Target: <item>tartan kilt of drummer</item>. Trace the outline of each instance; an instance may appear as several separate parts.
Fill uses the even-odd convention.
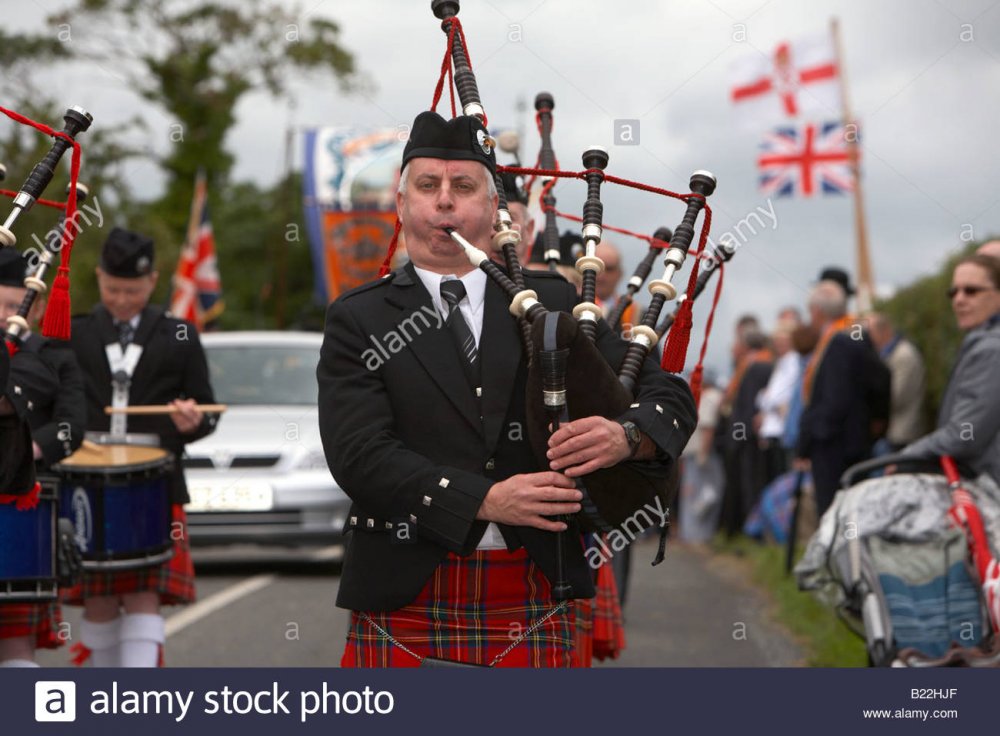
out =
[[[368,613],[372,620],[419,657],[430,657],[486,666],[535,622],[553,608],[550,583],[522,548],[514,553],[503,550],[479,550],[464,558],[450,552],[416,598],[407,606],[388,613]],[[495,665],[501,667],[575,667],[574,644],[574,603],[552,616]],[[389,641],[355,611],[351,616],[341,667],[417,667],[420,661]]]
[[[188,532],[185,512],[181,504],[173,504],[172,509],[173,522],[171,534],[174,544],[174,555],[166,562],[160,565],[113,572],[85,572],[78,583],[62,592],[62,602],[69,605],[83,605],[83,601],[88,598],[104,596],[117,596],[129,593],[154,591],[159,593],[160,605],[176,605],[195,602],[194,571],[188,540]]]
[[[617,585],[610,564],[604,563],[597,569],[595,584],[596,596],[592,599],[576,601],[576,667],[591,667],[594,660],[616,659],[625,647],[623,616],[619,601]]]
[[[27,637],[34,638],[34,649],[55,649],[66,643],[58,635],[59,626],[62,622],[61,613],[58,601],[39,603],[0,603],[0,639]]]

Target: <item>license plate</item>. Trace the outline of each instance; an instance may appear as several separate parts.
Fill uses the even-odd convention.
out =
[[[186,506],[186,510],[196,512],[227,511],[267,511],[273,507],[273,493],[270,484],[260,481],[238,481],[234,482],[220,482],[192,483],[187,486],[191,502]]]

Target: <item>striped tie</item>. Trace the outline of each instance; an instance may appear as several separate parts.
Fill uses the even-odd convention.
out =
[[[134,330],[130,321],[118,321],[116,325],[119,335],[119,343],[123,351],[131,344],[134,339]]]
[[[449,311],[446,323],[451,331],[461,354],[465,357],[472,370],[471,378],[477,378],[479,370],[478,352],[474,336],[459,307],[460,301],[467,296],[464,284],[459,280],[442,281],[440,287],[442,299],[449,305]],[[478,384],[474,379],[474,386]]]

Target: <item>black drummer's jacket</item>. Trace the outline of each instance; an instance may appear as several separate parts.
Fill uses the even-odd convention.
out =
[[[194,399],[200,404],[215,403],[206,359],[195,325],[172,316],[159,306],[149,305],[143,309],[133,342],[143,347],[143,351],[132,376],[129,391],[129,405],[165,404],[175,399]],[[85,376],[88,431],[106,432],[110,431],[110,418],[104,411],[112,402],[112,377],[105,349],[107,345],[118,342],[118,332],[107,309],[98,304],[90,314],[74,316],[72,323],[71,344]],[[174,455],[174,466],[171,476],[171,498],[173,503],[185,503],[189,500],[181,464],[185,444],[200,439],[214,431],[218,416],[206,414],[201,424],[194,432],[181,435],[168,415],[128,416],[127,427],[129,433],[147,433],[159,435],[162,447]]]
[[[19,416],[29,424],[33,440],[42,450],[42,466],[50,466],[62,460],[74,452],[82,442],[86,420],[86,404],[83,375],[69,343],[43,337],[32,332],[21,344],[11,360],[11,373],[7,396]]]
[[[338,606],[358,610],[391,611],[411,602],[449,552],[467,556],[476,548],[488,525],[475,517],[492,484],[517,474],[540,471],[527,438],[525,403],[526,368],[517,324],[508,311],[509,302],[498,286],[487,282],[480,347],[482,397],[478,401],[468,382],[449,330],[436,325],[432,301],[411,264],[382,279],[346,293],[329,307],[318,371],[320,429],[328,463],[337,482],[352,499],[346,555],[337,600]],[[621,418],[633,420],[661,451],[661,465],[668,466],[679,456],[695,426],[696,414],[690,391],[681,380],[662,371],[653,359],[647,359],[642,368],[640,390],[633,405]],[[523,547],[550,580],[555,580],[555,534],[532,528],[498,525],[510,551]],[[576,302],[575,290],[560,275],[527,271],[526,283],[550,309],[571,311]],[[574,523],[566,541],[577,548],[566,559],[566,575],[578,598],[594,596],[591,574]],[[596,346],[616,370],[627,346],[601,322]]]
[[[0,502],[7,502],[12,497],[23,496],[29,493],[35,485],[35,470],[32,456],[31,435],[27,424],[19,415],[4,402],[4,413],[0,414]],[[5,341],[0,338],[0,396],[6,397],[9,388],[10,368],[10,359]]]

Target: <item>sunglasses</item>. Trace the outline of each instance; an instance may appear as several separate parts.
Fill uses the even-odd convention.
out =
[[[971,297],[976,295],[982,292],[995,290],[995,287],[980,286],[974,285],[972,286],[952,286],[946,292],[949,299],[953,299],[961,292],[964,296]]]

